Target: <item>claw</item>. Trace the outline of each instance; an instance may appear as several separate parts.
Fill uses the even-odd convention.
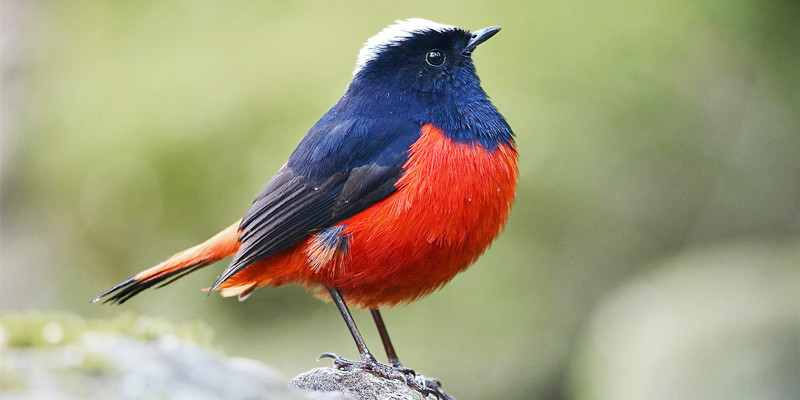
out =
[[[399,372],[406,375],[411,375],[412,377],[416,377],[416,373],[413,369],[405,367],[397,360],[390,360],[390,365],[393,367]]]
[[[394,366],[397,371],[406,375],[411,375],[412,377],[416,377],[416,372],[412,369],[400,366]]]
[[[441,384],[437,379],[421,377],[424,386],[428,391],[439,399],[444,400],[456,400],[451,396],[444,392],[445,391],[441,388]]]
[[[327,352],[320,355],[317,359],[318,361],[324,358],[329,358],[333,359],[333,364],[337,369],[342,370],[350,370],[358,368],[367,370],[371,370],[372,364],[365,362],[358,362],[345,359],[333,353]]]
[[[356,369],[366,370],[380,377],[393,380],[400,380],[413,389],[419,392],[425,396],[432,395],[436,396],[439,400],[456,400],[447,394],[441,389],[441,384],[438,380],[425,377],[421,375],[417,375],[414,370],[399,365],[391,365],[383,364],[377,361],[369,353],[364,357],[364,361],[353,361],[342,358],[334,353],[327,352],[322,354],[318,357],[318,361],[324,358],[329,358],[333,359],[333,366],[340,370],[350,371]]]

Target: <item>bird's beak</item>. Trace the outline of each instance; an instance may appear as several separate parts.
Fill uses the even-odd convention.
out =
[[[464,50],[464,53],[470,53],[480,44],[484,42],[493,36],[502,29],[499,27],[488,27],[471,33],[471,37]]]

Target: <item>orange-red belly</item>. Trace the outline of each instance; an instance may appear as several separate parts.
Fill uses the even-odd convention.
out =
[[[349,304],[362,307],[389,306],[420,297],[442,286],[477,259],[502,230],[514,199],[518,172],[516,149],[502,144],[492,152],[478,145],[455,143],[430,124],[422,127],[421,138],[412,146],[403,177],[396,183],[397,191],[366,210],[340,223],[347,250],[334,250],[321,247],[315,235],[270,258],[257,262],[230,279],[223,287],[223,294],[234,295],[262,286],[300,283],[314,287],[325,285],[339,289]]]

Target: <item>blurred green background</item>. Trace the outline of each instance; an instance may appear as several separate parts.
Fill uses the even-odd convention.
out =
[[[721,0],[466,2],[152,1],[4,1],[2,13],[2,265],[1,310],[63,310],[94,317],[110,317],[127,310],[180,322],[205,321],[216,330],[215,342],[229,354],[261,359],[289,376],[329,362],[313,361],[325,350],[356,358],[355,348],[336,309],[293,287],[260,290],[244,303],[201,294],[225,265],[215,265],[162,289],[145,293],[121,307],[88,305],[93,296],[134,273],[204,239],[236,220],[310,127],[344,93],[361,43],[397,18],[420,17],[472,29],[498,25],[504,30],[474,54],[484,87],[517,134],[521,171],[517,201],[506,231],[478,263],[433,296],[383,313],[401,358],[408,366],[441,379],[450,394],[465,399],[800,398],[800,123],[800,2]],[[381,346],[366,312],[355,315],[375,353]]]

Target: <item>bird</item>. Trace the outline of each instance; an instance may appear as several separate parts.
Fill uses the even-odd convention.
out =
[[[364,369],[383,377],[402,380],[422,393],[452,400],[437,380],[419,375],[399,362],[379,309],[412,301],[437,290],[477,260],[504,229],[514,201],[518,179],[518,155],[513,131],[482,88],[472,58],[477,47],[500,31],[500,26],[471,31],[418,18],[395,21],[365,42],[358,55],[352,78],[341,99],[312,126],[285,163],[259,193],[243,217],[204,242],[176,254],[100,294],[95,300],[122,304],[146,289],[172,282],[216,261],[232,256],[232,260],[207,291],[243,300],[259,288],[292,284],[303,286],[322,299],[335,303],[357,345],[361,361],[346,360],[333,353],[323,353],[340,369]],[[381,363],[372,355],[352,317],[349,307],[371,311],[389,362]]]

